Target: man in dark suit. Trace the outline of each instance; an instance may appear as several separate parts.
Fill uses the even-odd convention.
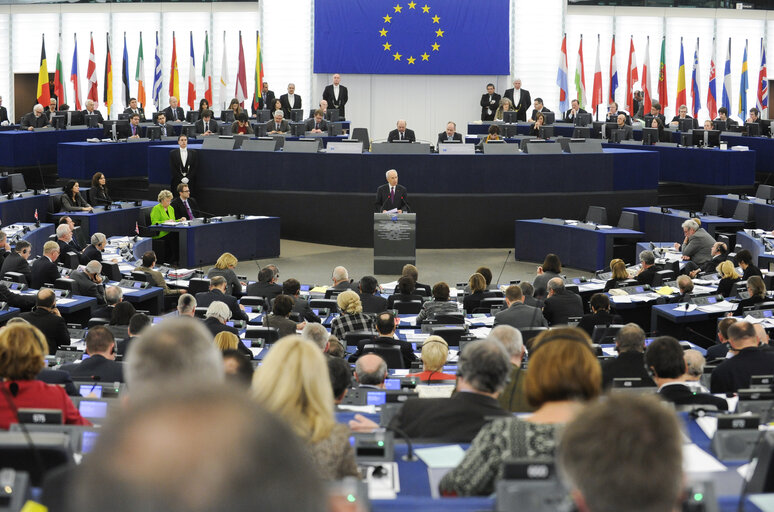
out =
[[[35,296],[25,295],[11,292],[6,285],[0,283],[0,301],[7,303],[9,306],[19,308],[22,312],[30,311],[35,305]]]
[[[215,301],[219,301],[225,303],[229,308],[232,314],[232,319],[239,320],[249,320],[243,306],[239,304],[237,298],[230,295],[225,295],[226,285],[226,279],[221,276],[215,276],[210,279],[210,288],[208,292],[201,292],[196,294],[197,307],[206,307]]]
[[[178,99],[172,95],[169,99],[169,106],[163,110],[167,121],[172,122],[185,120],[185,113],[183,109],[178,105]]]
[[[540,309],[524,304],[524,297],[521,288],[517,285],[511,285],[506,289],[505,296],[505,302],[508,308],[495,314],[494,325],[498,325],[502,324],[509,325],[518,329],[546,326],[549,326]]]
[[[217,122],[212,119],[213,114],[211,110],[204,110],[202,113],[202,118],[198,120],[195,124],[195,129],[197,134],[206,135],[204,136],[213,135],[217,135],[219,131]]]
[[[273,265],[267,265],[260,270],[258,274],[258,281],[247,286],[246,293],[247,296],[253,296],[264,297],[266,300],[266,306],[268,306],[269,302],[278,295],[283,293],[283,286],[277,283],[278,276],[278,272]]]
[[[371,276],[363,276],[359,282],[358,289],[364,313],[369,313],[378,314],[387,310],[387,299],[377,294],[378,283],[375,277]]]
[[[340,85],[341,78],[339,74],[337,73],[333,75],[333,83],[326,86],[323,93],[322,98],[326,101],[330,108],[338,109],[340,119],[346,119],[345,112],[345,106],[348,100],[348,92],[347,87]]]
[[[715,405],[719,410],[728,411],[728,406],[726,400],[707,393],[698,393],[684,384],[684,376],[686,372],[686,365],[684,357],[684,351],[676,339],[669,336],[661,336],[652,341],[647,350],[645,357],[646,366],[651,369],[660,397],[677,405]]]
[[[302,109],[302,99],[299,95],[295,94],[295,84],[289,82],[287,89],[288,93],[280,96],[280,100],[285,118],[290,118],[291,110],[298,109]]]
[[[394,338],[394,334],[396,329],[395,321],[395,317],[391,312],[387,311],[380,314],[377,318],[376,325],[379,336],[374,340],[363,340],[359,342],[357,352],[348,358],[350,362],[356,362],[358,358],[363,355],[364,345],[399,346],[402,358],[402,364],[399,368],[410,368],[412,362],[417,360],[410,343]]]
[[[468,344],[461,355],[458,369],[457,392],[450,398],[411,399],[405,402],[402,408],[390,422],[390,428],[402,429],[409,438],[433,439],[441,442],[458,443],[469,443],[492,417],[508,417],[511,413],[503,410],[496,398],[504,387],[511,367],[506,351],[500,343],[492,338]],[[371,431],[379,425],[357,414],[349,424],[352,431]]]
[[[135,313],[131,318],[127,330],[128,336],[125,340],[120,340],[117,345],[117,353],[125,357],[128,353],[130,347],[146,327],[151,326],[151,319],[143,313]]]
[[[19,316],[42,331],[46,338],[49,348],[49,354],[53,355],[59,346],[70,345],[71,342],[65,321],[56,307],[56,297],[54,293],[51,289],[43,289],[38,292],[36,296],[35,306],[31,312],[23,313]]]
[[[266,128],[267,134],[282,134],[290,132],[290,126],[288,122],[284,119],[285,115],[282,110],[276,110],[273,115],[273,120],[268,121],[266,124]]]
[[[738,320],[731,317],[726,317],[718,322],[717,331],[717,336],[719,343],[708,348],[705,355],[705,358],[708,362],[720,359],[725,359],[729,350],[728,328]]]
[[[759,348],[757,335],[752,324],[745,321],[737,321],[728,328],[729,342],[729,350],[735,352],[734,356],[717,366],[711,375],[710,389],[713,394],[724,393],[736,393],[739,389],[748,388],[750,384],[750,378],[754,375],[769,375],[774,373],[774,352]]]
[[[673,127],[678,127],[681,120],[687,119],[692,121],[692,125],[694,129],[698,129],[698,121],[688,114],[688,109],[686,105],[679,106],[678,115],[674,116],[670,123]]]
[[[171,190],[176,190],[178,184],[183,183],[187,184],[192,188],[194,187],[192,182],[195,177],[198,167],[198,156],[197,151],[187,149],[188,138],[185,134],[181,134],[178,138],[178,148],[170,151]]]
[[[481,111],[481,121],[493,121],[495,114],[500,102],[501,96],[495,92],[495,88],[494,84],[490,83],[486,86],[487,93],[483,94],[480,101]]]
[[[407,276],[411,278],[414,282],[415,294],[422,295],[428,297],[432,296],[432,287],[427,284],[423,284],[418,281],[419,277],[418,270],[416,266],[412,264],[405,264],[402,269],[401,276]],[[395,291],[397,294],[398,290]]]
[[[615,378],[640,378],[643,386],[655,386],[647,371],[644,364],[645,334],[641,327],[633,323],[628,323],[618,331],[615,342],[618,355],[615,359],[610,359],[602,363],[602,371],[603,387],[610,388]]]
[[[619,133],[618,134],[618,141],[625,140],[633,140],[633,131],[632,127],[626,124],[627,117],[624,113],[617,114],[616,121],[617,125],[616,129]]]
[[[301,321],[320,323],[321,319],[314,312],[309,305],[308,301],[300,297],[300,282],[293,278],[291,278],[284,281],[282,287],[282,294],[287,295],[293,299],[294,303],[292,311],[296,313],[301,317]]]
[[[102,268],[101,263],[95,260],[91,260],[86,265],[84,270],[78,270],[71,272],[70,276],[75,282],[74,294],[90,297],[95,297],[97,300],[97,305],[106,305],[104,285],[102,283],[102,276],[100,275]]]
[[[589,336],[593,336],[594,329],[597,325],[606,326],[613,324],[618,324],[622,323],[622,318],[618,315],[611,314],[610,309],[610,301],[609,296],[605,293],[595,293],[590,297],[589,305],[592,313],[583,316],[577,327],[587,332]]]
[[[670,299],[669,303],[679,304],[683,303],[687,303],[692,299],[694,284],[690,277],[685,275],[680,275],[677,279],[677,286],[679,291],[678,295]]]
[[[275,95],[273,91],[269,90],[269,83],[264,81],[262,85],[261,96],[258,100],[258,109],[252,108],[252,112],[253,116],[257,116],[257,110],[268,109],[272,107],[275,99]]]
[[[534,123],[537,119],[539,113],[551,112],[552,111],[546,108],[545,109],[542,98],[537,97],[534,101],[533,107],[533,111],[531,117],[530,123]]]
[[[374,205],[374,211],[379,214],[396,208],[400,214],[404,211],[409,211],[409,206],[407,202],[407,189],[398,183],[398,174],[396,170],[392,169],[386,172],[387,184],[381,185],[377,190],[376,199]]]
[[[384,359],[374,353],[370,353],[358,358],[353,376],[359,388],[376,389],[385,389],[385,380],[389,375],[388,367]]]
[[[105,288],[105,305],[92,308],[92,318],[102,318],[111,319],[115,306],[123,300],[123,292],[119,286],[109,286]]]
[[[107,238],[103,233],[97,232],[91,236],[90,240],[91,244],[84,249],[80,257],[80,261],[84,265],[93,260],[102,263],[102,256],[107,244]]]
[[[456,123],[449,121],[444,132],[439,133],[437,141],[436,146],[440,146],[443,142],[454,141],[463,142],[462,134],[456,132]]]
[[[57,242],[60,247],[60,256],[71,252],[80,253],[81,249],[74,244],[76,244],[72,230],[66,222],[58,225],[56,230]]]
[[[144,132],[143,128],[140,125],[141,116],[138,114],[130,114],[129,121],[129,126],[123,127],[118,126],[117,137],[119,139],[136,139],[141,138]]]
[[[560,276],[549,280],[547,286],[548,290],[548,294],[543,307],[543,315],[550,326],[565,325],[568,323],[570,317],[583,317],[583,308],[582,301],[579,295],[566,290],[563,279]]]
[[[98,120],[98,124],[103,124],[104,120],[102,115],[100,111],[96,107],[93,100],[89,99],[84,103],[86,108],[83,112],[84,120],[86,115],[96,115]]]
[[[96,326],[89,329],[86,338],[86,352],[90,357],[78,363],[71,363],[62,365],[61,369],[69,373],[75,380],[91,380],[109,383],[116,382],[123,382],[123,364],[115,361],[115,339],[110,330],[103,326]]]
[[[198,205],[195,199],[191,197],[190,188],[187,184],[181,183],[178,184],[176,189],[178,196],[170,203],[174,210],[177,216],[192,220],[199,215]]]
[[[0,96],[0,123],[7,122],[9,122],[8,114],[7,113],[7,109],[3,106],[2,105],[2,96]]]
[[[138,106],[137,99],[135,98],[130,98],[129,106],[124,110],[123,114],[135,114],[139,115],[141,120],[144,121],[146,120],[143,108]]]
[[[640,252],[639,257],[641,269],[635,277],[635,278],[640,284],[653,285],[656,276],[655,257],[652,251],[647,250]]]
[[[327,122],[323,117],[323,111],[319,109],[314,112],[314,117],[309,119],[305,123],[305,132],[320,133],[327,132],[328,128]]]
[[[660,119],[663,125],[666,126],[665,116],[661,113],[661,106],[658,102],[653,102],[651,106],[651,109],[650,114],[652,117],[656,117]]]
[[[21,120],[21,129],[25,130],[32,131],[36,128],[40,128],[48,126],[48,120],[44,113],[43,105],[37,104],[33,107],[33,111],[23,116]]]
[[[228,306],[224,303],[219,301],[215,301],[208,306],[204,321],[204,325],[209,330],[213,337],[222,332],[229,332],[239,337],[239,331],[234,327],[225,324],[231,319],[231,312]],[[215,304],[215,302],[220,302],[219,304]],[[239,344],[244,346],[241,342]]]
[[[618,122],[618,116],[623,114],[625,121],[625,125],[631,125],[631,119],[627,113],[618,109],[618,105],[616,101],[609,104],[608,111],[606,115],[606,122]]]
[[[17,272],[23,274],[26,280],[26,284],[30,285],[31,277],[31,269],[29,263],[27,261],[31,253],[31,244],[24,240],[17,242],[13,250],[4,260],[0,269],[0,275],[4,280],[6,272]]]
[[[30,286],[35,289],[41,289],[45,283],[53,285],[61,276],[56,263],[55,264],[60,252],[59,244],[57,242],[48,240],[44,245],[43,250],[43,255],[34,262],[31,269],[31,281]]]
[[[565,112],[563,120],[568,123],[574,123],[578,113],[588,113],[584,109],[580,108],[579,102],[576,98],[571,101],[571,108]]]
[[[387,142],[406,141],[412,143],[416,141],[416,139],[414,131],[406,128],[407,124],[406,121],[401,119],[397,123],[397,128],[389,132]]]
[[[526,121],[526,112],[532,103],[529,91],[521,88],[522,82],[518,77],[513,83],[514,87],[506,90],[503,97],[510,99],[514,109],[517,113],[517,120],[522,122]]]
[[[167,119],[166,115],[163,111],[158,114],[157,119],[157,125],[160,130],[160,137],[174,136],[175,134],[173,127],[167,123]]]

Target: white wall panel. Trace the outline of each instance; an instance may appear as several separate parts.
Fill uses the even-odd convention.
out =
[[[248,96],[247,105],[252,100],[256,60],[256,31],[260,29],[260,17],[257,2],[253,5],[248,4],[244,7],[250,7],[250,11],[245,11],[241,4],[233,4],[235,10],[226,10],[220,9],[214,4],[212,20],[211,51],[213,55],[213,100],[216,107],[216,113],[227,106],[234,96],[238,66],[239,40],[239,31],[241,30],[244,49]],[[223,55],[224,31],[226,35],[228,84],[226,97],[221,97],[219,82],[221,74]],[[267,51],[264,34],[261,34],[263,60],[265,72],[272,71],[266,66]],[[276,92],[278,83],[270,83],[271,88]],[[203,35],[199,35],[200,43],[203,47]],[[275,45],[275,50],[281,50],[282,46]]]
[[[0,51],[0,96],[3,100],[1,105],[7,108],[9,119],[11,120],[15,119],[12,97],[12,91],[11,86],[12,80],[10,56],[8,51],[4,52]],[[0,48],[10,40],[10,14],[5,12],[0,14],[0,43]]]
[[[306,111],[319,104],[322,91],[316,92],[312,91],[312,52],[313,30],[312,26],[313,8],[311,0],[264,0],[263,5],[263,31],[261,39],[263,48],[265,78],[277,97],[287,92],[287,84],[295,83],[295,93],[302,97],[302,108]],[[251,35],[253,60],[254,67],[255,41],[254,29]]]

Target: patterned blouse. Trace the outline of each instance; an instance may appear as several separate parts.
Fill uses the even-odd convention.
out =
[[[372,316],[364,313],[345,313],[334,319],[331,324],[331,334],[335,336],[340,340],[344,340],[344,335],[349,332],[358,331],[375,331],[375,323]]]
[[[511,417],[497,419],[482,428],[467,451],[461,463],[442,478],[439,486],[442,494],[471,495],[489,495],[495,491],[495,482],[502,477],[502,464],[505,460],[513,458],[530,458],[553,457],[558,441],[558,435],[562,426],[557,424],[538,424]]]
[[[357,465],[355,459],[353,446],[349,443],[350,431],[346,425],[336,424],[328,437],[308,446],[311,457],[314,462],[320,476],[326,480],[339,480],[347,476],[359,476]]]

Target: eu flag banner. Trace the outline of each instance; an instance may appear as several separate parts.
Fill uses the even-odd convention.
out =
[[[509,0],[442,0],[315,0],[314,73],[386,74],[425,74],[510,75],[509,44]]]

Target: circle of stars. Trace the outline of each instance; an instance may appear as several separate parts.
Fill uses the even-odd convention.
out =
[[[389,31],[386,24],[391,24],[393,17],[398,14],[403,14],[404,5],[396,4],[393,8],[393,15],[388,14],[383,17],[385,25],[379,32],[380,36],[385,38],[385,43],[382,44],[384,51],[393,51],[392,46],[387,39]],[[432,52],[436,52],[440,51],[440,45],[437,41],[438,38],[443,38],[444,32],[440,27],[440,18],[437,14],[430,18],[433,24],[439,24],[438,30],[434,30],[436,41],[431,45],[429,54],[425,51],[417,57],[421,58],[420,62],[429,62]],[[401,61],[404,55],[399,53],[396,49],[392,55],[394,61]],[[411,55],[404,60],[409,65],[414,65],[418,58]],[[422,6],[418,8],[422,10],[422,14],[430,14],[430,8],[426,3]],[[417,10],[417,3],[413,0],[407,4],[408,10]]]

